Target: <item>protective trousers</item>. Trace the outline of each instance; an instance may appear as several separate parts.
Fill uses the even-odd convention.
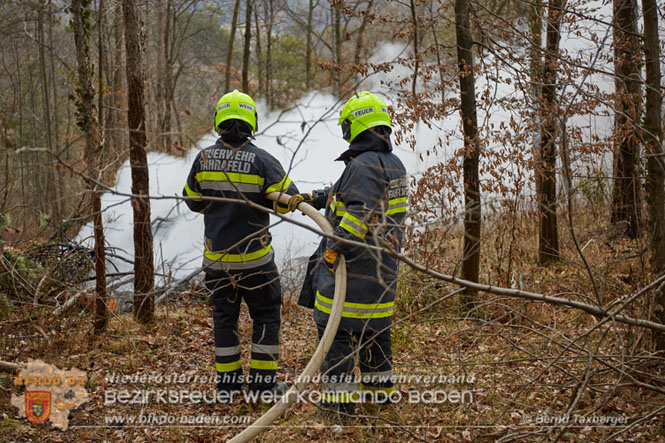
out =
[[[250,390],[260,391],[272,389],[276,381],[278,364],[281,297],[281,288],[276,266],[272,261],[267,265],[249,270],[237,271],[214,271],[206,273],[206,286],[212,291],[215,352],[218,390],[230,392],[242,389],[244,380],[248,382]],[[238,332],[238,322],[241,302],[244,298],[253,322],[249,379],[245,380],[242,367],[240,342]]]
[[[359,401],[373,401],[380,403],[388,402],[388,397],[394,389],[394,384],[392,380],[392,357],[390,327],[380,331],[367,330],[361,331],[338,330],[330,349],[321,368],[321,381],[322,407],[350,414],[355,410],[355,403]],[[359,381],[354,372],[356,353],[357,351],[361,376]],[[324,325],[317,325],[319,340],[321,339],[324,329]]]

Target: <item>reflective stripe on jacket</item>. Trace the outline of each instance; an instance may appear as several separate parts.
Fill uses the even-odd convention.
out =
[[[215,144],[203,150],[196,156],[184,186],[183,195],[192,198],[185,201],[190,209],[204,214],[205,233],[203,265],[205,270],[231,270],[252,269],[271,262],[275,256],[270,244],[271,238],[268,230],[269,222],[269,214],[240,203],[206,201],[203,197],[221,197],[235,199],[245,199],[268,208],[284,213],[289,212],[287,208],[265,197],[267,193],[284,191],[289,194],[296,194],[298,190],[277,160],[267,152],[248,142],[224,142],[220,137]]]
[[[376,246],[387,246],[399,252],[401,248],[408,186],[405,169],[399,158],[390,152],[366,151],[358,154],[349,161],[341,177],[329,191],[325,214],[331,221],[338,236]],[[395,258],[359,247],[349,247],[324,239],[317,251],[315,260],[319,265],[310,266],[299,304],[314,308],[314,319],[319,324],[326,324],[334,296],[334,274],[319,262],[326,247],[345,254],[347,269],[347,290],[340,327],[349,330],[361,330],[370,321],[369,327],[376,330],[391,324],[397,278],[398,262]],[[323,206],[316,201],[314,206]]]

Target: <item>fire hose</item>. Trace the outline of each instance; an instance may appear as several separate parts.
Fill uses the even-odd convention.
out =
[[[247,442],[269,428],[272,424],[276,420],[289,409],[298,397],[298,393],[304,390],[318,372],[322,363],[330,348],[339,326],[344,301],[346,294],[346,267],[344,257],[340,255],[335,274],[335,286],[334,297],[330,315],[320,342],[305,368],[282,398],[253,423],[229,441],[233,443]],[[309,204],[300,202],[297,209],[312,219],[321,229],[324,233],[332,235],[333,231],[332,227],[325,217]],[[274,192],[267,195],[268,198],[286,205],[290,195]]]

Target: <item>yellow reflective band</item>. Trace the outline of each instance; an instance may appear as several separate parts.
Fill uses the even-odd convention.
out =
[[[256,369],[271,370],[277,370],[278,368],[278,362],[274,360],[268,360],[270,361],[262,360],[251,359],[250,362],[250,368]]]
[[[388,201],[389,208],[386,212],[387,215],[406,212],[406,205],[407,197],[401,197],[399,198],[392,199]]]
[[[367,225],[357,218],[348,212],[346,212],[340,222],[339,226],[357,237],[364,239],[367,233]]]
[[[233,362],[227,363],[215,363],[217,372],[229,372],[241,369],[242,365],[240,360],[238,360]]]
[[[406,203],[407,199],[407,197],[402,197],[398,198],[390,199],[388,203],[390,204],[388,205],[394,205],[400,203]]]
[[[242,254],[214,253],[207,250],[204,251],[204,256],[210,260],[215,261],[236,263],[252,261],[262,257],[268,254],[271,250],[271,245],[264,248],[250,253]]]
[[[203,193],[199,193],[192,190],[191,189],[188,184],[189,183],[185,183],[185,191],[188,197],[195,197],[194,200],[197,201],[202,201],[202,199],[200,198],[195,198],[197,197],[201,197]]]
[[[266,194],[273,192],[278,192],[285,191],[289,187],[291,183],[291,179],[286,174],[283,179],[279,182],[271,185],[266,189]]]
[[[322,305],[318,302],[318,299],[315,299],[315,307],[321,311],[327,314],[329,314],[331,313],[331,309]]]
[[[370,304],[360,303],[344,302],[344,307],[356,308],[363,309],[377,309],[390,307],[394,307],[394,301],[390,302],[382,303],[368,303]],[[329,304],[333,304],[333,299],[328,298],[324,296],[319,292],[317,290],[317,296],[324,302]]]
[[[196,174],[196,178],[198,182],[207,181],[217,181],[250,184],[254,184],[262,186],[265,182],[264,178],[257,175],[215,171],[203,171]]]
[[[370,304],[361,303],[345,302],[343,308],[342,317],[348,318],[367,319],[388,317],[393,315],[393,309],[385,310],[386,309],[394,307],[394,301],[390,302],[382,303],[368,303]],[[322,295],[317,290],[315,301],[315,307],[324,313],[329,314],[331,313],[331,308],[322,304],[321,302],[332,305],[333,300]],[[382,310],[382,312],[375,312],[378,310]]]
[[[346,214],[345,208],[345,204],[341,201],[337,201],[336,197],[337,196],[333,195],[333,198],[330,204],[330,208],[335,215],[341,217],[345,215],[343,214]]]
[[[372,319],[389,317],[393,315],[393,311],[391,310],[389,311],[376,313],[376,312],[361,313],[359,312],[349,312],[343,311],[341,316],[347,318],[366,319]]]

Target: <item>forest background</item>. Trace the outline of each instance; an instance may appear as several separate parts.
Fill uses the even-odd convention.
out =
[[[207,373],[212,324],[195,275],[155,286],[155,274],[168,275],[154,265],[146,151],[182,156],[211,130],[213,103],[234,88],[250,93],[272,112],[288,111],[319,90],[342,102],[369,77],[381,72],[394,120],[395,141],[437,161],[412,176],[408,223],[394,339],[398,372],[473,376],[473,384],[453,383],[478,394],[470,405],[401,405],[391,410],[366,411],[359,427],[340,428],[346,438],[476,439],[663,440],[665,328],[665,207],[662,72],[665,60],[665,5],[654,0],[605,2],[457,0],[363,1],[322,0],[148,1],[0,1],[1,31],[0,106],[1,156],[0,219],[1,231],[0,300],[3,369],[12,372],[27,358],[41,358],[58,365],[88,370],[91,390],[102,396],[104,373],[118,366],[128,373],[161,367],[164,359]],[[114,290],[127,276],[107,268],[101,193],[112,192],[117,170],[130,159],[134,217],[133,317],[120,312]],[[289,373],[299,373],[313,344],[306,313],[291,303],[298,281],[286,281],[285,323],[293,325],[289,339],[302,345],[285,359]],[[319,422],[311,405],[298,407],[277,436],[326,439],[339,429]],[[16,410],[3,402],[3,425],[17,440],[32,434],[57,439],[57,431],[14,420]],[[533,417],[560,417],[569,415],[627,417],[622,426],[589,426],[569,421],[533,424]],[[146,430],[150,439],[167,433],[206,440],[235,433],[235,429],[169,429],[156,427]],[[78,427],[79,437],[132,439],[141,430]],[[99,405],[72,411],[73,423],[95,422],[105,413]],[[371,58],[386,41],[404,49],[389,62],[374,63]],[[94,248],[74,241],[85,223],[94,224]],[[428,146],[418,146],[417,127],[440,133]],[[3,397],[16,390],[9,375],[2,378]],[[187,361],[185,350],[201,353],[200,362]],[[442,127],[447,118],[459,121],[452,129]],[[302,134],[316,122],[302,121]],[[189,336],[189,346],[171,331]]]

